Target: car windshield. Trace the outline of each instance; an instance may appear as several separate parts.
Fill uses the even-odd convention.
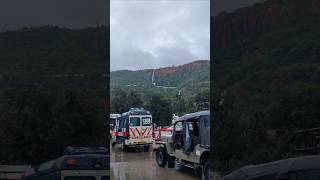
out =
[[[130,126],[140,126],[140,117],[131,117],[130,120]]]
[[[142,125],[145,126],[151,126],[151,118],[149,117],[142,117]]]

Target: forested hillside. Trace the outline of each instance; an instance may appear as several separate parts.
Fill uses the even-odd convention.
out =
[[[213,74],[214,80],[213,85],[215,118],[213,131],[215,148],[214,155],[214,168],[221,171],[230,171],[248,164],[256,164],[298,155],[293,149],[291,139],[293,131],[320,126],[320,114],[318,110],[320,106],[320,25],[320,2],[316,0],[270,0],[250,7],[243,8],[231,13],[222,13],[212,19],[213,30],[214,52]]]
[[[106,110],[107,104],[106,94],[108,90],[108,79],[107,75],[108,69],[108,28],[103,26],[85,29],[75,30],[50,26],[28,28],[0,33],[0,137],[0,164],[38,164],[60,156],[64,146],[92,146],[105,145],[106,138]]]
[[[135,71],[124,70],[111,72],[110,76],[111,82],[111,112],[118,113],[122,113],[126,111],[131,107],[144,107],[150,110],[156,123],[160,125],[170,125],[172,113],[180,115],[205,109],[209,107],[210,81],[210,61],[206,60],[201,60],[186,64],[177,66],[161,68],[155,70],[151,69]],[[152,77],[154,71],[154,84],[152,84]]]
[[[203,83],[209,83],[210,67],[210,61],[206,60],[193,61],[194,62],[178,66],[168,67],[156,69],[155,70],[151,69],[141,70],[135,71],[123,70],[111,72],[111,86],[123,86],[130,85],[135,86],[133,85],[140,86],[148,86],[152,85],[152,76],[154,70],[154,82],[159,86],[177,87],[181,88],[185,86],[197,85],[201,85]]]

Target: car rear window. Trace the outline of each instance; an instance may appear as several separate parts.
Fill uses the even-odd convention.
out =
[[[140,126],[140,117],[131,117],[130,120],[130,126]]]
[[[151,126],[151,118],[149,117],[142,117],[142,125],[145,126]]]
[[[96,178],[92,176],[67,176],[69,177],[65,177],[64,180],[96,180]]]

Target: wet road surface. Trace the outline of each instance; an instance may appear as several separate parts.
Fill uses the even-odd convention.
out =
[[[132,149],[128,151],[122,152],[119,146],[114,147],[110,147],[111,171],[111,179],[114,180],[167,180],[171,179],[178,180],[198,180],[201,178],[194,175],[192,169],[177,165],[175,168],[170,169],[166,167],[164,168],[158,166],[155,160],[155,156],[156,152],[151,149],[147,152],[143,152],[143,150],[136,150]]]

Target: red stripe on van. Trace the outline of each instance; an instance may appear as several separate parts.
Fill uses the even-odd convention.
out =
[[[148,128],[144,129],[143,134],[142,132],[142,137],[144,135],[147,129]]]
[[[135,128],[139,135],[140,136],[141,135],[138,129],[136,128]]]
[[[145,134],[148,135],[149,134],[150,128],[146,128],[146,130],[149,131]]]
[[[130,130],[132,133],[134,137],[135,135],[135,134],[133,130],[132,129],[131,127]]]

